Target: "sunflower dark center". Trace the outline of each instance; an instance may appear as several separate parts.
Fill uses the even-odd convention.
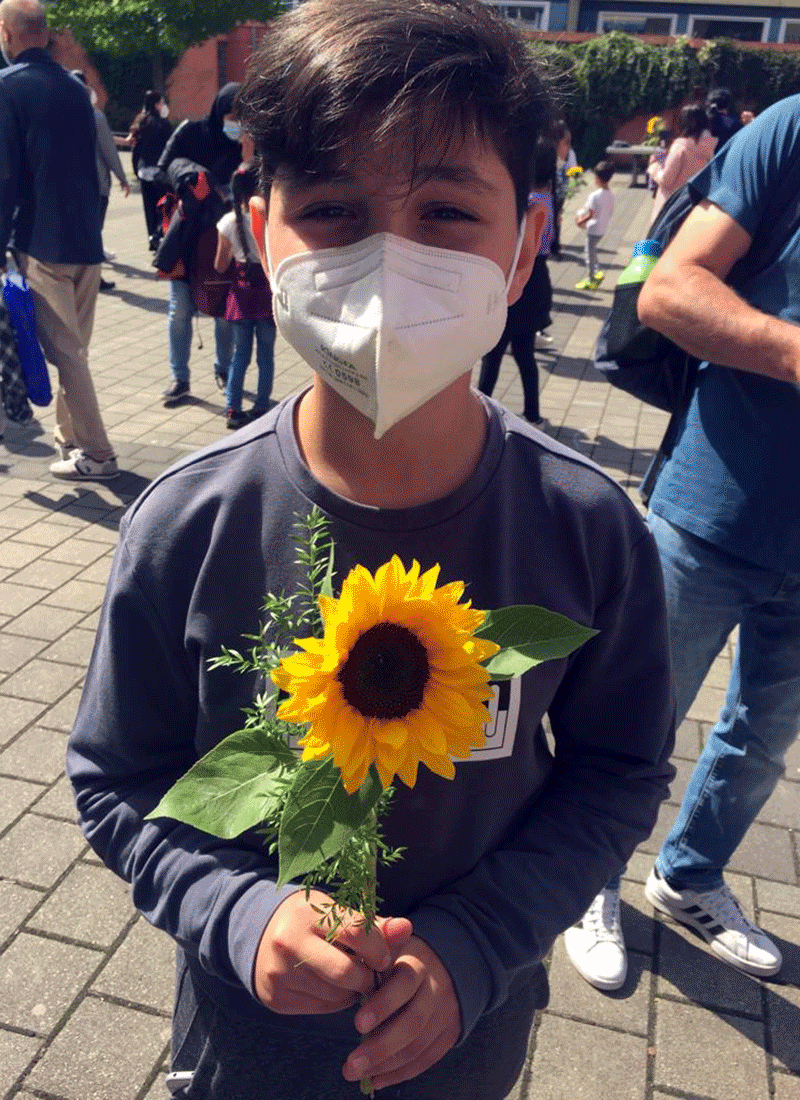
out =
[[[379,623],[364,632],[355,642],[339,675],[345,700],[364,716],[386,720],[401,718],[420,706],[429,676],[429,663],[426,649],[413,632],[401,625],[390,623]]]

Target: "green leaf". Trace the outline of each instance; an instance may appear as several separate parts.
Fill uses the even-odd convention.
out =
[[[332,541],[329,548],[328,559],[325,571],[320,588],[320,593],[326,597],[333,598],[334,553],[334,547]]]
[[[514,605],[490,611],[483,625],[475,632],[476,636],[490,639],[502,647],[500,652],[484,664],[493,681],[508,679],[522,674],[532,667],[544,661],[566,657],[598,632],[594,629],[582,626],[564,616],[535,605]]]
[[[180,779],[174,784],[147,818],[170,817],[221,838],[231,839],[256,826],[276,807],[285,786],[285,768],[294,769],[298,766],[295,754],[276,739],[268,740],[263,735],[251,730],[242,730],[228,736],[203,757]]]
[[[315,870],[326,860],[340,851],[358,827],[362,825],[380,798],[382,787],[374,768],[370,769],[365,782],[354,794],[348,795],[342,783],[340,774],[330,758],[304,764],[299,768],[282,813],[279,834],[279,886]]]

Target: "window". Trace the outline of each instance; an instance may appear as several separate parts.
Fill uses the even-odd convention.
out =
[[[613,31],[619,31],[634,35],[675,35],[676,16],[670,15],[659,15],[640,12],[601,12],[598,16],[597,29],[598,33],[607,33]]]
[[[483,0],[491,7],[505,20],[528,30],[548,30],[550,5],[549,0],[516,0],[516,2],[504,2],[504,0]]]
[[[761,19],[733,18],[723,17],[690,16],[688,29],[689,37],[705,39],[713,39],[723,37],[743,41],[766,41],[767,24],[765,20]]]
[[[780,42],[800,44],[800,20],[794,19],[782,19],[779,40]]]

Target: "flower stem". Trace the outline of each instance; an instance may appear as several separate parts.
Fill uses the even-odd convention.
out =
[[[368,820],[371,839],[365,853],[365,863],[364,904],[363,908],[367,921],[367,930],[371,930],[376,918],[377,898],[377,828],[378,824],[376,810],[372,809]],[[360,1092],[374,1100],[375,1093],[371,1077],[367,1076],[359,1082]],[[375,973],[374,991],[378,989],[382,983],[382,975]]]

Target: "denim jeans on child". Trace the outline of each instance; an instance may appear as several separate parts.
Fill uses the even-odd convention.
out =
[[[258,380],[255,407],[263,410],[267,409],[272,389],[274,366],[274,345],[276,334],[276,328],[271,318],[255,321],[242,320],[229,322],[234,332],[234,346],[231,367],[228,377],[226,399],[227,409],[237,411],[241,410],[244,377],[252,355],[254,336],[256,344],[256,358],[258,369]]]
[[[595,279],[599,270],[598,251],[599,243],[603,235],[596,235],[586,232],[585,251],[588,278]]]
[[[658,545],[665,585],[675,683],[678,723],[684,719],[712,663],[737,624],[739,636],[723,709],[693,772],[679,814],[657,857],[658,869],[675,888],[705,891],[721,885],[724,868],[783,773],[783,757],[800,730],[800,575],[776,572],[734,557],[651,513],[647,520]]]
[[[176,382],[189,382],[189,364],[192,334],[192,320],[195,310],[191,297],[190,284],[173,278],[170,283],[170,298],[168,316],[168,325],[170,349],[170,365]],[[214,369],[215,375],[225,375],[229,374],[233,342],[233,331],[230,323],[222,319],[214,319],[215,343],[215,356]]]

